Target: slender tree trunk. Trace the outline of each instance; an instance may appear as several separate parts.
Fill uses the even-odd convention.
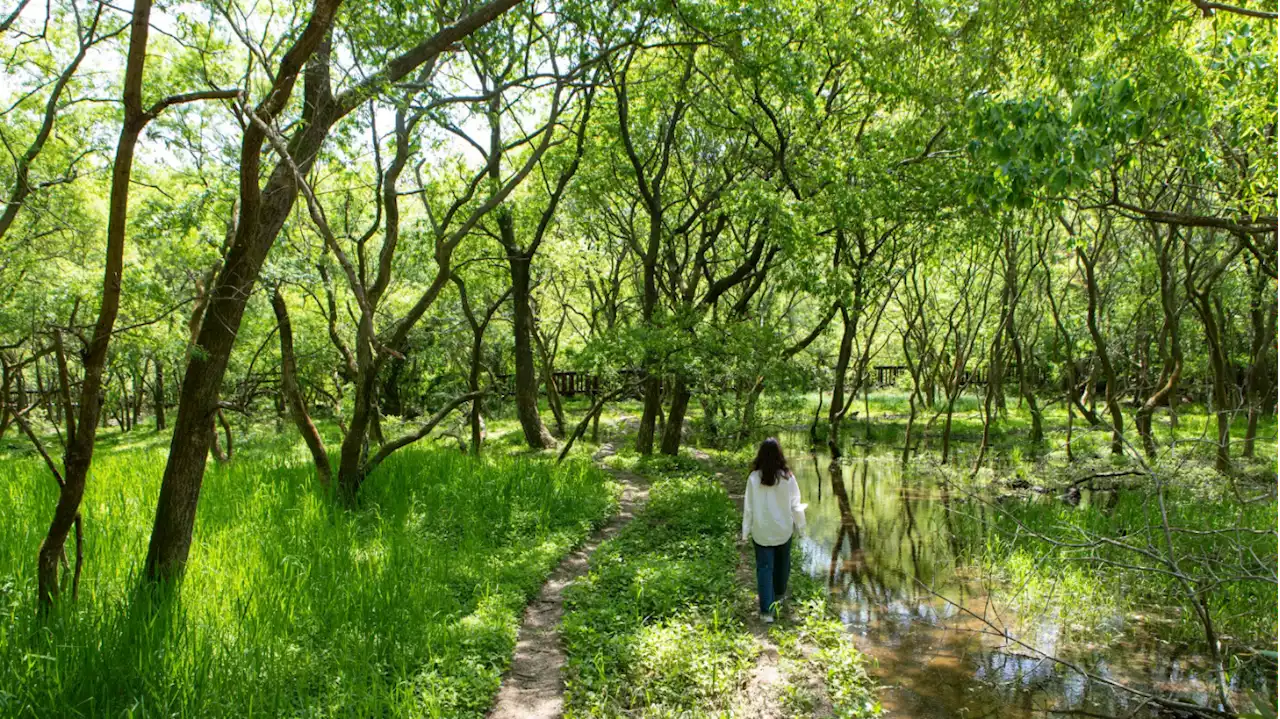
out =
[[[292,326],[284,298],[277,287],[272,297],[272,307],[277,320],[281,350],[281,380],[282,390],[292,418],[310,453],[321,484],[327,489],[332,485],[332,469],[322,438],[309,416],[298,382],[293,340]]]
[[[291,215],[299,190],[295,173],[306,175],[335,122],[360,104],[364,90],[338,96],[350,100],[340,107],[330,90],[328,37],[340,0],[316,0],[305,28],[282,57],[271,88],[258,108],[258,117],[270,124],[287,105],[297,80],[305,66],[303,113],[289,144],[298,167],[280,161],[269,173],[260,173],[266,132],[255,124],[246,128],[241,146],[241,209],[233,244],[218,275],[197,343],[204,351],[188,361],[183,378],[170,452],[162,482],[144,572],[147,582],[174,579],[182,573],[188,557],[208,450],[212,440],[210,421],[246,306],[266,256],[286,221]],[[394,82],[513,7],[518,0],[492,0],[429,38],[411,54],[387,66],[387,77]],[[265,187],[259,185],[260,174],[269,174]]]
[[[117,378],[120,388],[120,397],[118,413],[116,413],[117,421],[122,433],[128,433],[130,430],[130,414],[132,406],[132,395],[131,395],[123,373],[118,373]]]
[[[380,397],[375,396],[371,402],[370,410],[369,433],[369,439],[373,441],[379,447],[386,442],[381,423],[382,415],[380,404]]]
[[[1220,326],[1214,314],[1208,290],[1192,297],[1192,302],[1203,324],[1208,344],[1212,383],[1212,408],[1216,417],[1217,433],[1217,443],[1215,455],[1215,468],[1222,473],[1230,470],[1230,428],[1231,414],[1228,389],[1228,375],[1229,369],[1225,358]]]
[[[673,456],[677,454],[681,443],[684,419],[688,403],[691,397],[686,380],[680,378],[675,381],[670,408],[668,413],[660,448],[662,454]]]
[[[845,383],[852,353],[854,337],[857,331],[856,319],[851,319],[847,309],[841,305],[840,312],[843,322],[843,330],[834,371],[834,380],[831,400],[828,406],[828,421],[829,425],[828,440],[829,451],[832,458],[839,458],[841,454],[841,439],[840,435],[841,423],[844,413]]]
[[[1237,240],[1227,254],[1218,258],[1216,263],[1203,278],[1198,279],[1192,259],[1190,242],[1183,245],[1183,259],[1186,270],[1184,283],[1190,303],[1200,319],[1205,332],[1212,379],[1212,406],[1217,419],[1217,442],[1215,468],[1220,472],[1227,473],[1230,469],[1230,433],[1231,411],[1228,389],[1230,368],[1220,307],[1215,307],[1215,289],[1217,280],[1243,249],[1243,243]]]
[[[815,450],[819,445],[817,433],[817,429],[820,419],[824,396],[819,388],[818,394],[819,402],[815,408],[809,431],[810,447]]]
[[[1161,404],[1167,402],[1172,413],[1184,364],[1179,325],[1179,316],[1172,262],[1172,244],[1177,235],[1170,229],[1166,241],[1161,239],[1157,228],[1151,228],[1157,244],[1157,264],[1159,272],[1159,293],[1164,325],[1164,335],[1168,343],[1168,356],[1163,365],[1158,388],[1141,406],[1135,416],[1135,421],[1145,453],[1150,458],[1155,458],[1157,453],[1152,426],[1152,418],[1155,411]]]
[[[662,393],[662,386],[661,379],[656,376],[651,376],[645,381],[643,389],[643,409],[640,424],[637,431],[636,444],[637,451],[642,454],[648,454],[652,453],[652,448],[657,418],[661,411]]]
[[[142,410],[145,403],[146,395],[146,385],[145,378],[150,368],[150,359],[149,357],[144,360],[144,364],[140,372],[133,373],[132,383],[134,392],[133,401],[133,409],[131,421],[131,427],[136,427],[142,415]]]
[[[1112,441],[1111,450],[1113,455],[1122,455],[1124,450],[1123,435],[1123,416],[1117,396],[1119,388],[1105,340],[1100,331],[1097,318],[1099,299],[1099,291],[1095,274],[1096,257],[1091,260],[1082,249],[1077,249],[1077,256],[1084,271],[1086,292],[1088,297],[1087,316],[1087,325],[1095,346],[1095,352],[1098,358],[1106,384],[1105,401],[1112,420]]]
[[[1072,447],[1074,416],[1074,409],[1072,404],[1068,401],[1067,406],[1066,450],[1066,454],[1068,462],[1074,462],[1074,457]]]
[[[909,413],[902,453],[902,462],[906,463],[909,460],[912,448],[913,431],[917,410],[917,397],[919,393],[914,387],[909,397]]]
[[[954,395],[948,392],[942,441],[941,463],[945,464],[948,462],[952,431],[952,425],[955,401],[959,396],[960,392],[959,387]]]
[[[154,389],[154,408],[157,432],[164,430],[166,425],[165,420],[165,384],[162,360],[158,356],[155,361]]]
[[[743,407],[741,425],[739,429],[739,440],[744,441],[749,437],[755,425],[758,402],[764,387],[764,376],[758,374],[750,389]],[[819,397],[821,406],[821,392]]]
[[[56,417],[55,410],[56,403],[51,400],[54,394],[53,388],[47,385],[44,380],[44,375],[41,371],[42,362],[38,360],[34,362],[37,387],[39,394],[39,402],[43,407],[47,420],[56,425],[59,421]]]
[[[868,380],[867,383],[863,383],[863,438],[869,442],[872,438],[872,399],[870,399],[870,384]],[[929,407],[933,407],[932,390],[929,396]]]
[[[558,388],[555,383],[554,367],[550,355],[543,352],[543,372],[549,409],[551,409],[556,427],[556,435],[563,437],[565,433],[565,418]]]
[[[1035,394],[1034,386],[1028,375],[1026,365],[1030,364],[1032,360],[1029,353],[1024,354],[1023,346],[1018,332],[1014,331],[1011,335],[1011,343],[1018,367],[1017,374],[1020,394],[1026,403],[1032,422],[1032,426],[1029,440],[1034,443],[1044,442],[1043,414]]]
[[[990,442],[990,428],[992,421],[993,402],[996,390],[994,385],[988,380],[983,407],[983,431],[977,455],[971,471],[976,474],[982,465]]]
[[[365,478],[369,431],[376,388],[376,368],[371,344],[374,334],[371,317],[362,312],[356,343],[357,370],[351,416],[342,442],[337,485],[343,499],[349,503],[355,502],[360,486]]]
[[[1249,367],[1246,376],[1244,398],[1247,405],[1247,426],[1242,452],[1244,457],[1250,458],[1254,457],[1258,422],[1266,402],[1265,396],[1275,392],[1267,392],[1271,384],[1269,371],[1275,364],[1266,360],[1275,341],[1277,318],[1277,303],[1274,283],[1258,268],[1254,282],[1254,296],[1251,303],[1250,314],[1252,329],[1252,343]]]
[[[527,444],[532,448],[539,449],[554,447],[556,443],[540,417],[538,407],[538,378],[535,365],[533,341],[533,314],[530,293],[530,256],[507,249],[512,285],[514,337],[515,385],[516,412]]]
[[[11,397],[11,389],[12,375],[9,364],[0,357],[0,439],[4,436],[12,419],[21,408],[15,409],[21,402],[13,403]],[[37,382],[39,377],[37,372]]]
[[[481,364],[483,344],[483,327],[476,331],[473,327],[473,340],[471,350],[471,359],[468,380],[469,391],[477,395],[472,401],[469,420],[470,430],[470,443],[469,450],[471,455],[480,457],[484,431],[482,425],[480,387]]]
[[[1003,382],[1005,373],[1004,346],[1004,338],[1009,329],[1010,318],[1006,316],[1012,313],[1012,303],[1009,297],[1010,289],[1006,284],[1003,294],[1001,317],[1001,322],[993,341],[989,361],[987,391],[985,395],[992,403],[996,411],[1002,414],[1006,411]]]
[[[99,400],[108,347],[119,308],[123,268],[123,256],[132,164],[137,141],[149,118],[142,106],[142,87],[149,29],[150,0],[136,0],[132,17],[123,91],[124,119],[118,141],[112,172],[102,297],[98,316],[83,364],[83,376],[80,397],[79,433],[68,433],[63,479],[56,508],[48,531],[39,549],[37,562],[38,596],[42,611],[47,611],[58,595],[57,565],[64,553],[67,535],[81,514],[79,509],[92,459],[100,410]]]

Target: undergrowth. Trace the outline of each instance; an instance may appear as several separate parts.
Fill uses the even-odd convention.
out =
[[[407,449],[389,459],[365,485],[359,510],[342,509],[319,490],[302,445],[282,439],[242,449],[229,465],[211,465],[205,479],[188,570],[177,598],[167,599],[136,591],[165,457],[162,446],[99,451],[85,497],[86,567],[78,602],[64,601],[45,622],[36,618],[34,559],[57,493],[54,482],[34,459],[0,461],[0,716],[225,717],[276,716],[483,717],[513,652],[520,612],[554,565],[616,506],[616,487],[596,468],[579,463],[559,467],[528,459],[475,460],[450,451]]]

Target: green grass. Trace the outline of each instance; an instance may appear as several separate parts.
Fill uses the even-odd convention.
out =
[[[65,601],[46,622],[35,618],[34,558],[54,502],[56,487],[42,466],[30,458],[0,461],[0,716],[201,716],[480,717],[486,712],[513,650],[519,614],[556,562],[616,507],[616,486],[601,472],[582,463],[559,467],[530,459],[473,460],[453,452],[409,448],[391,457],[365,485],[360,510],[342,509],[319,491],[302,445],[289,440],[250,441],[229,466],[210,466],[204,484],[188,571],[178,600],[162,601],[134,591],[151,524],[165,453],[164,442],[123,443],[118,437],[99,451],[85,499],[86,567],[79,602]]]
[[[791,603],[794,621],[775,625],[769,632],[780,651],[785,682],[782,693],[783,704],[795,717],[813,716],[818,707],[829,704],[831,715],[844,719],[873,719],[883,714],[883,708],[878,698],[878,686],[870,674],[872,662],[857,649],[846,627],[832,612],[828,602],[828,590],[817,580],[802,574],[793,580]],[[796,560],[800,560],[798,547],[792,550]]]
[[[653,485],[648,507],[615,538],[603,544],[592,558],[590,573],[567,591],[563,633],[569,664],[566,717],[697,717],[722,715],[754,658],[757,647],[737,615],[738,596],[744,589],[735,582],[737,555],[733,534],[741,519],[722,487],[701,477],[685,475],[662,479]]]

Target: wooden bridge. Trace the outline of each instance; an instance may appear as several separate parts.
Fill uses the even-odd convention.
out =
[[[876,375],[876,386],[884,386],[896,383],[901,374],[911,369],[905,365],[878,365],[874,367]],[[966,386],[971,385],[985,385],[987,381],[985,373],[982,369],[964,370],[961,384]]]
[[[585,372],[571,371],[553,372],[552,379],[557,393],[564,397],[574,397],[581,395],[596,397],[602,390],[603,385],[600,376]],[[887,386],[895,383],[901,374],[910,371],[907,365],[878,365],[873,368],[875,372],[875,386]],[[496,378],[504,395],[514,394],[515,374],[499,374]],[[962,385],[986,385],[985,373],[981,370],[967,370]],[[635,377],[641,374],[639,370],[630,369],[619,372],[620,377],[625,379]],[[539,387],[543,384],[540,380]]]
[[[602,391],[602,383],[599,376],[584,372],[570,371],[561,371],[552,373],[552,380],[557,393],[564,397],[575,397],[579,395],[584,395],[594,397]],[[514,394],[515,384],[515,374],[502,374],[496,376],[503,393],[507,395]],[[625,370],[619,374],[624,376],[638,374],[638,370]],[[540,380],[539,387],[543,386]]]

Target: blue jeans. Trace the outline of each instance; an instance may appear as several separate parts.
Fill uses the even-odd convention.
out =
[[[765,613],[771,611],[775,602],[785,594],[790,571],[790,558],[791,538],[783,544],[774,546],[764,546],[753,542],[756,561],[756,573],[760,612]]]

